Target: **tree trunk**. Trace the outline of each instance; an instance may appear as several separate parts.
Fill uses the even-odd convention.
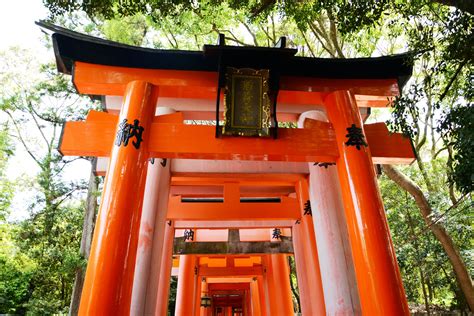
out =
[[[423,296],[425,304],[425,308],[428,316],[430,316],[429,302],[427,293],[426,289],[426,285],[424,271],[422,267],[422,266],[424,262],[422,261],[418,243],[416,239],[416,236],[409,210],[407,209],[406,208],[406,213],[411,234],[412,238],[414,238],[414,246],[417,257],[419,274],[420,274],[420,281],[422,289]]]
[[[301,304],[300,299],[299,292],[295,287],[294,283],[293,282],[292,276],[295,275],[297,276],[296,271],[295,261],[294,257],[290,256],[288,256],[289,265],[290,269],[290,284],[293,295],[296,301],[296,311],[294,312],[301,313]]]
[[[87,260],[90,253],[91,244],[93,233],[95,219],[95,215],[97,207],[97,198],[96,193],[98,189],[98,184],[94,172],[97,162],[97,158],[92,158],[91,163],[91,170],[88,187],[88,191],[86,201],[84,217],[83,229],[80,248],[80,254]],[[76,271],[75,280],[71,297],[69,315],[74,316],[78,314],[79,307],[85,274],[85,272],[80,266]]]
[[[383,168],[387,176],[400,187],[406,191],[414,198],[422,216],[424,221],[436,238],[441,244],[447,255],[453,268],[459,286],[465,297],[471,311],[474,311],[474,288],[472,280],[464,262],[463,261],[457,248],[452,239],[442,225],[432,221],[430,216],[432,212],[432,209],[419,186],[402,173],[390,165],[384,165]]]

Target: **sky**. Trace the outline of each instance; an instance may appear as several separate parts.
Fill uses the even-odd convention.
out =
[[[50,62],[54,60],[53,52],[46,49],[42,42],[45,36],[34,22],[47,17],[47,10],[43,7],[42,0],[0,0],[0,51],[6,50],[10,47],[15,46],[30,50],[37,60],[41,62]],[[15,156],[10,159],[7,168],[7,176],[12,180],[23,181],[39,170],[36,165],[21,146],[16,146]],[[27,185],[20,184],[12,202],[12,210],[9,220],[20,220],[28,216],[27,208],[34,198],[35,191],[30,190],[21,190],[21,187],[31,187]],[[66,170],[64,178],[70,180],[74,180],[87,179],[90,171],[90,164],[86,161],[79,161]]]
[[[40,40],[42,36],[39,27],[34,24],[35,20],[44,19],[47,15],[47,11],[43,6],[41,0],[15,0],[11,1],[7,0],[0,0],[0,31],[1,35],[0,48],[2,50],[11,46],[18,46],[38,50],[44,50],[41,44]]]

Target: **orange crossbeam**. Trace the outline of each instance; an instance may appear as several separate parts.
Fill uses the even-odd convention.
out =
[[[144,80],[160,87],[159,96],[163,97],[216,99],[217,72],[173,70],[131,68],[91,64],[80,62],[74,62],[74,83],[80,93],[95,95],[123,95],[127,83],[136,80]],[[399,94],[397,79],[336,79],[281,76],[280,81],[280,93],[284,94],[287,91],[316,92],[328,92],[340,90],[349,90],[356,94],[378,96],[395,96]],[[294,99],[297,103],[299,96],[295,94]],[[290,97],[285,100],[293,99],[294,98]]]
[[[411,164],[415,158],[412,144],[410,139],[404,136],[400,133],[390,133],[385,123],[381,122],[380,123],[366,124],[363,127],[367,142],[370,148],[373,164]],[[320,128],[320,121],[307,118],[304,123],[305,129],[315,129]]]
[[[385,123],[375,123],[373,124],[368,124],[364,125],[364,129],[368,144],[369,144],[373,162],[380,164],[411,164],[415,158],[412,144],[410,139],[399,133],[390,133]]]
[[[305,174],[274,174],[262,173],[258,174],[248,173],[216,173],[212,174],[194,173],[184,173],[174,172],[171,181],[171,186],[203,186],[207,185],[220,186],[230,182],[239,183],[240,187],[245,186],[258,187],[262,186],[281,187],[294,186],[297,181],[305,178]]]
[[[209,291],[223,291],[242,290],[246,290],[250,289],[249,283],[212,283],[208,285],[209,289]]]
[[[255,267],[234,267],[216,268],[200,267],[198,273],[200,276],[209,277],[224,277],[247,276],[254,276],[263,275],[263,270],[261,266]]]
[[[230,160],[252,160],[313,162],[317,161],[334,162],[338,156],[333,131],[329,123],[320,122],[319,128],[309,129],[289,129],[281,128],[278,132],[278,139],[266,138],[232,137],[215,138],[215,126],[187,125],[180,123],[163,123],[156,118],[151,125],[150,132],[144,131],[144,137],[149,137],[148,148],[150,157],[169,158],[184,158]],[[104,114],[101,120],[89,119],[83,122],[67,122],[64,127],[60,150],[63,155],[72,156],[85,156],[108,157],[114,141],[117,116]]]
[[[231,137],[215,138],[215,126],[187,125],[179,123],[182,117],[180,112],[169,116],[155,117],[150,129],[149,153],[150,157],[169,158],[183,158],[229,160],[249,160],[311,162],[334,162],[338,156],[332,124],[313,120],[310,124],[310,128],[300,129],[291,129],[281,128],[278,132],[278,139],[264,138]],[[63,155],[72,156],[85,156],[108,157],[114,141],[117,116],[105,113],[91,112],[86,121],[78,122],[67,122],[64,127],[60,150]],[[410,140],[399,134],[390,134],[383,123],[365,125],[367,139],[370,146],[374,163],[410,163],[414,160],[414,156]],[[148,135],[146,130],[143,135]]]
[[[206,221],[213,220],[219,221],[230,220],[282,220],[297,219],[301,217],[298,203],[296,199],[287,197],[281,197],[281,203],[241,203],[238,201],[234,201],[219,203],[205,203],[207,202],[193,203],[181,202],[181,196],[174,196],[169,199],[168,211],[167,218],[173,220],[202,220]]]

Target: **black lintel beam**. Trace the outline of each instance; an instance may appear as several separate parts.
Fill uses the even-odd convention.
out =
[[[281,253],[290,254],[294,253],[293,246],[291,238],[282,236],[282,241],[278,242],[272,242],[268,241],[260,242],[256,241],[250,242],[244,242],[240,241],[236,242],[185,242],[183,237],[174,238],[173,254],[177,255],[196,254],[221,254],[219,255],[228,254],[276,254]]]

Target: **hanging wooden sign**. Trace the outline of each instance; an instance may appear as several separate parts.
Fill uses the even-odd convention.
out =
[[[240,69],[228,67],[226,71],[226,83],[224,93],[225,112],[224,125],[222,131],[223,135],[244,136],[261,136],[266,137],[270,136],[271,118],[271,105],[268,93],[269,89],[268,85],[269,73],[268,69],[257,70],[246,68]]]

